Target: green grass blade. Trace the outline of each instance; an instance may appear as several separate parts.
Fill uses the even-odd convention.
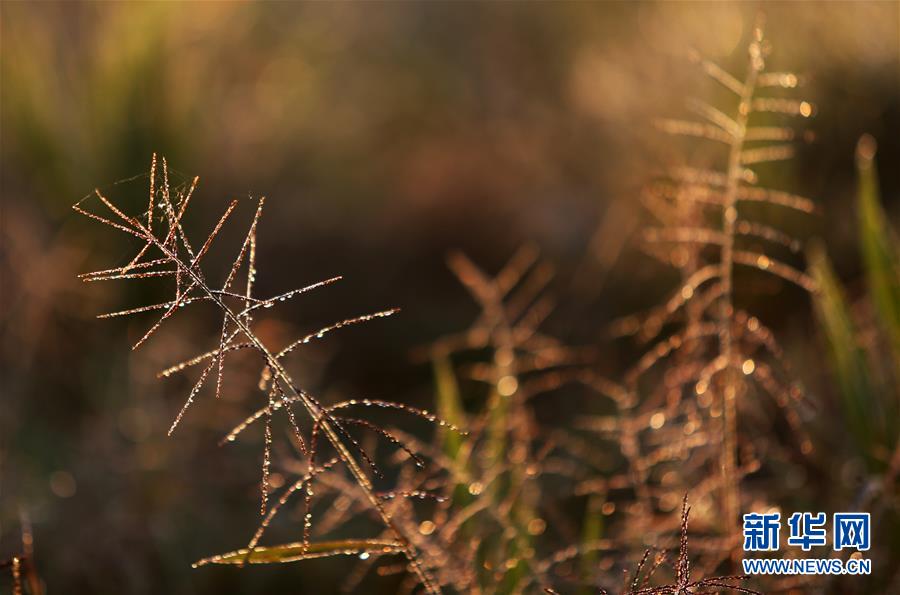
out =
[[[876,144],[872,137],[865,135],[860,139],[857,150],[859,241],[870,295],[880,327],[886,333],[894,353],[895,363],[900,364],[900,246],[889,225],[881,203],[875,162]]]
[[[467,428],[467,422],[456,377],[449,359],[439,355],[432,362],[434,372],[438,415],[441,419],[459,428]],[[457,432],[444,429],[442,438],[445,454],[453,460],[456,461],[462,446],[464,437]]]
[[[602,536],[604,528],[604,521],[601,508],[605,500],[604,496],[595,494],[589,498],[586,506],[585,517],[582,528],[581,543],[584,553],[581,558],[580,569],[583,587],[577,592],[581,595],[591,595],[594,591],[586,585],[594,584],[592,579],[596,572],[599,558],[599,554],[596,550],[592,550],[589,545],[598,541]]]
[[[833,372],[840,389],[842,404],[849,428],[859,445],[867,454],[871,454],[874,429],[872,423],[877,410],[877,399],[871,385],[865,354],[857,343],[857,336],[846,299],[822,246],[814,246],[810,251],[809,259],[811,273],[817,282],[818,290],[814,295],[814,304],[817,317],[826,337]]]
[[[245,563],[260,564],[284,563],[340,555],[380,555],[402,553],[403,547],[401,543],[395,541],[374,539],[352,539],[309,543],[297,542],[278,545],[257,547],[249,555],[246,548],[202,559],[193,564],[194,568],[210,564],[224,564],[241,565]]]

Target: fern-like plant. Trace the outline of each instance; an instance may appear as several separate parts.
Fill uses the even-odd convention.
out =
[[[801,79],[793,73],[768,71],[766,65],[770,47],[759,21],[747,48],[746,71],[741,79],[706,59],[695,58],[705,73],[724,88],[733,102],[721,108],[700,100],[689,101],[689,107],[698,119],[684,120],[668,119],[658,122],[663,131],[715,145],[720,165],[711,167],[675,166],[647,189],[644,201],[660,223],[643,232],[646,252],[676,267],[681,273],[681,285],[665,303],[647,314],[624,321],[619,330],[650,341],[667,331],[667,336],[653,346],[628,375],[626,385],[640,393],[640,380],[649,377],[665,393],[649,401],[664,404],[669,423],[701,424],[716,443],[722,520],[735,547],[741,506],[740,477],[756,468],[752,442],[741,448],[738,438],[738,415],[748,391],[747,378],[761,391],[771,394],[798,435],[801,448],[807,453],[811,446],[800,423],[797,409],[802,392],[782,367],[782,354],[770,331],[755,317],[735,306],[735,269],[747,267],[768,273],[813,292],[815,280],[780,256],[798,252],[802,243],[788,233],[755,218],[750,205],[761,204],[808,213],[816,210],[810,199],[762,186],[757,166],[792,158],[797,131],[792,127],[771,121],[774,116],[810,117],[814,107],[808,102],[771,93],[772,89],[793,89]],[[664,362],[669,362],[663,383],[649,373]]]
[[[536,538],[544,534],[548,524],[541,514],[546,495],[540,482],[546,474],[555,473],[551,456],[554,446],[536,420],[528,401],[554,385],[556,377],[585,359],[586,354],[569,348],[538,329],[552,309],[553,301],[542,293],[553,274],[552,266],[538,260],[538,251],[532,245],[521,248],[494,277],[486,273],[460,252],[449,257],[449,267],[480,308],[480,315],[467,330],[439,339],[419,352],[420,357],[432,360],[436,375],[438,409],[442,417],[473,430],[464,444],[447,432],[440,447],[448,464],[449,483],[445,489],[447,500],[436,517],[439,521],[435,533],[441,537],[447,555],[459,561],[451,567],[464,569],[453,576],[444,575],[457,591],[505,594],[526,592],[548,584],[547,567],[538,556]],[[488,395],[470,415],[461,401],[457,376],[486,385]],[[469,353],[469,363],[454,367],[451,359]],[[471,354],[482,355],[471,362]]]

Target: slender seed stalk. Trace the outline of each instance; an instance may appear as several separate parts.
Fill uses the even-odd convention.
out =
[[[763,66],[761,51],[761,30],[757,28],[755,32],[756,38],[751,44],[749,50],[749,67],[741,92],[736,120],[737,126],[730,145],[726,186],[724,196],[722,222],[724,240],[721,247],[720,260],[722,271],[722,300],[719,323],[720,354],[724,361],[724,382],[720,392],[722,408],[722,438],[721,469],[723,476],[723,497],[726,525],[734,536],[739,525],[740,493],[736,475],[737,461],[737,401],[741,379],[733,367],[734,343],[732,329],[734,309],[733,296],[733,282],[735,227],[737,219],[737,198],[743,172],[741,157],[746,137],[747,124],[758,75]]]

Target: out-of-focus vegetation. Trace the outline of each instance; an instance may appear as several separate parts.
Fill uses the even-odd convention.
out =
[[[863,262],[865,292],[849,300],[821,246],[813,254],[811,268],[820,288],[814,299],[817,315],[830,358],[830,376],[836,381],[844,423],[843,431],[853,440],[847,440],[841,456],[862,465],[859,471],[862,481],[844,496],[859,508],[872,511],[877,526],[889,537],[884,547],[895,552],[899,544],[900,516],[897,505],[900,467],[900,353],[898,346],[900,294],[900,243],[883,207],[875,162],[876,143],[868,134],[860,140],[857,150],[858,189],[856,203],[860,249]],[[899,584],[894,582],[887,589],[894,589]]]
[[[95,254],[129,257],[134,244],[104,235],[72,214],[70,206],[94,187],[145,172],[153,150],[203,179],[194,224],[210,226],[229,198],[263,194],[269,197],[258,285],[268,294],[343,273],[346,286],[324,295],[311,295],[263,331],[276,341],[342,315],[398,305],[402,315],[342,335],[302,356],[297,376],[328,398],[362,394],[433,408],[453,422],[481,394],[440,358],[433,367],[409,357],[415,348],[465,326],[477,313],[444,265],[447,251],[461,249],[487,270],[498,270],[516,247],[533,240],[558,271],[551,288],[559,303],[542,328],[569,344],[594,347],[597,374],[619,380],[640,355],[640,348],[609,339],[610,322],[656,304],[677,278],[629,245],[640,222],[639,189],[659,168],[682,156],[704,158],[696,145],[675,146],[652,129],[654,118],[682,110],[686,96],[715,94],[686,58],[690,48],[740,72],[756,6],[741,3],[447,4],[30,3],[0,3],[0,227],[3,412],[0,416],[0,561],[21,551],[22,514],[34,525],[34,563],[52,593],[337,592],[347,573],[347,561],[329,560],[277,567],[190,569],[190,562],[244,540],[253,531],[261,434],[247,444],[216,448],[223,430],[253,407],[243,391],[226,391],[215,408],[202,399],[180,435],[164,437],[187,385],[152,381],[159,368],[196,348],[204,321],[188,321],[135,357],[121,349],[146,331],[140,322],[120,324],[92,320],[96,313],[162,296],[151,284],[100,290],[75,280],[74,273],[110,264]],[[898,377],[897,245],[900,137],[900,8],[893,2],[767,4],[767,35],[776,45],[773,68],[803,71],[802,92],[818,106],[811,137],[792,161],[766,172],[773,185],[813,197],[822,213],[810,219],[772,211],[770,221],[795,236],[822,238],[824,252],[811,263],[823,290],[813,302],[803,292],[756,277],[737,277],[739,302],[771,326],[808,395],[804,423],[815,449],[745,481],[783,511],[878,507],[889,521],[875,527],[873,552],[879,568],[896,568],[900,546],[885,527],[897,525],[897,504],[883,479],[897,441]],[[548,522],[571,543],[600,540],[613,514],[594,494],[565,497]],[[591,393],[571,388],[533,403],[533,416],[552,431],[567,432],[578,415],[609,413]],[[829,587],[835,592],[891,593],[897,578],[877,575],[870,584],[850,578]],[[274,483],[290,479],[289,452],[275,452]],[[366,592],[395,592],[400,578],[367,578]],[[872,143],[860,145],[857,175],[852,154],[865,131],[878,140],[879,172],[874,169]],[[141,181],[109,186],[111,191],[144,196]],[[712,511],[697,507],[691,519],[700,532]],[[597,551],[577,571],[612,563]],[[443,449],[450,457],[462,447],[449,432]],[[791,431],[763,418],[787,442]],[[675,525],[680,493],[671,506]]]
[[[866,135],[860,142],[857,151],[859,183],[856,201],[860,250],[863,261],[866,297],[851,304],[836,279],[835,272],[821,248],[814,256],[812,266],[820,288],[814,301],[831,357],[831,369],[839,387],[848,431],[853,436],[861,454],[872,467],[883,471],[889,463],[900,432],[898,413],[900,406],[900,335],[900,317],[900,244],[882,206],[874,160],[875,141]]]

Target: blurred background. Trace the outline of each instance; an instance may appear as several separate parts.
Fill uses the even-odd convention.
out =
[[[200,175],[192,223],[207,229],[232,197],[267,196],[259,244],[259,294],[273,294],[341,273],[345,280],[282,309],[265,331],[282,340],[342,318],[397,305],[402,314],[345,331],[300,355],[294,364],[302,383],[322,395],[365,395],[429,407],[433,399],[430,367],[412,362],[409,351],[446,333],[466,328],[478,311],[444,266],[448,250],[460,249],[489,271],[496,271],[519,245],[534,242],[558,271],[552,286],[559,305],[545,329],[567,343],[597,346],[601,373],[616,379],[636,357],[635,348],[607,339],[610,321],[660,301],[677,276],[641,254],[631,241],[643,218],[638,190],[680,147],[653,128],[654,117],[683,116],[689,95],[708,96],[713,87],[686,58],[692,48],[740,74],[758,3],[243,3],[1,3],[0,8],[0,91],[2,403],[0,410],[0,559],[15,553],[23,514],[33,524],[36,566],[50,593],[329,593],[347,569],[341,560],[278,567],[190,569],[191,561],[243,544],[256,526],[260,434],[223,449],[216,445],[223,432],[253,409],[257,395],[234,388],[217,404],[205,392],[172,438],[164,436],[189,387],[184,380],[156,381],[159,368],[215,343],[215,323],[186,318],[137,352],[128,349],[151,320],[94,320],[96,314],[162,299],[152,282],[103,286],[78,282],[76,273],[123,264],[136,245],[72,212],[70,206],[98,186],[136,213],[144,201],[146,180],[114,184],[148,170],[152,152],[166,156],[178,180]],[[897,2],[803,3],[764,3],[773,69],[803,73],[802,96],[817,105],[816,117],[803,125],[815,134],[772,178],[772,186],[813,197],[822,215],[774,221],[803,238],[822,238],[850,296],[862,293],[854,209],[854,149],[863,132],[877,139],[883,202],[895,229],[900,221],[900,8]],[[840,418],[807,294],[782,283],[752,282],[738,288],[741,303],[773,327],[819,408],[810,423],[820,453],[840,452],[843,437],[820,420]],[[850,472],[822,454],[813,454],[800,472],[802,485],[839,506]],[[576,398],[550,401],[545,422],[562,425],[584,405]],[[227,267],[228,250],[212,254],[209,261]],[[390,593],[396,582],[385,580],[370,587]]]

